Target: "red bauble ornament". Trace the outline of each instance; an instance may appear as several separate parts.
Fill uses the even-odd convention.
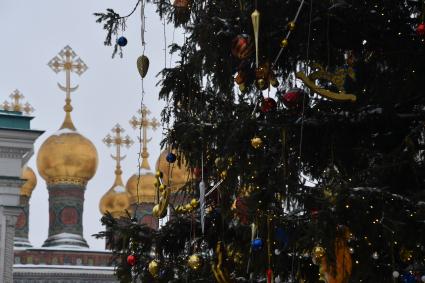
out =
[[[200,179],[202,176],[202,169],[198,167],[196,167],[193,169],[193,173],[196,179]]]
[[[292,89],[282,95],[282,101],[285,106],[290,109],[292,109],[300,107],[302,105],[303,95],[303,91],[300,89]]]
[[[418,35],[423,36],[425,36],[425,22],[423,22],[419,24],[416,30]]]
[[[309,212],[311,212],[311,217],[314,221],[315,220],[318,218],[319,212],[317,209],[313,209]]]
[[[188,8],[189,4],[189,0],[175,0],[173,3],[174,8],[175,7],[182,8]]]
[[[133,255],[128,255],[127,260],[128,265],[133,266],[136,264],[136,257]]]
[[[272,281],[273,273],[272,269],[268,268],[270,269],[267,269],[267,283],[271,283]]]
[[[235,37],[232,42],[232,47],[231,49],[233,56],[241,60],[243,60],[247,58],[253,53],[254,49],[253,41],[252,40],[250,36],[245,34],[243,34]]]
[[[243,197],[237,197],[235,203],[235,211],[236,215],[240,221],[242,223],[240,224],[246,225],[249,223],[248,220],[248,212],[247,199]]]
[[[273,98],[267,97],[263,100],[261,107],[261,111],[264,113],[266,113],[268,112],[276,109],[277,105],[276,101]]]

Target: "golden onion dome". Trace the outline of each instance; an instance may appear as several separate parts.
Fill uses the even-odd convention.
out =
[[[121,177],[121,170],[118,170],[115,172],[120,174],[116,174],[116,178],[113,185],[105,194],[101,199],[99,204],[99,208],[100,212],[104,215],[108,212],[115,218],[124,217],[127,215],[127,211],[131,212],[130,194],[126,190],[122,182]]]
[[[163,172],[163,178],[164,182],[170,189],[174,191],[179,189],[192,179],[192,176],[190,172],[187,168],[187,165],[184,159],[180,162],[180,167],[177,162],[171,164],[167,162],[166,158],[169,151],[164,150],[160,155],[156,163],[156,170]],[[171,176],[169,176],[169,172],[171,172]]]
[[[59,131],[47,138],[41,146],[37,158],[37,167],[39,172],[42,177],[48,184],[63,183],[72,183],[84,185],[93,177],[96,171],[98,163],[98,156],[96,148],[91,141],[76,131],[76,130],[71,120],[68,111],[65,120]]]
[[[22,186],[20,191],[20,195],[24,196],[31,197],[32,192],[36,186],[37,182],[37,179],[35,174],[33,170],[28,166],[24,166],[22,169],[21,175],[21,179],[26,180],[26,181]]]
[[[156,190],[155,186],[156,178],[154,174],[149,172],[139,175],[135,174],[128,179],[126,186],[126,191],[130,194],[131,198],[131,203],[155,203],[156,197]]]

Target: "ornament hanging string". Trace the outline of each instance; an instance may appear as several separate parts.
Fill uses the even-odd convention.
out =
[[[311,32],[312,15],[313,5],[313,0],[310,1],[309,20],[308,30],[307,41],[306,60],[306,64],[304,64],[305,70],[304,70],[307,75],[309,70],[309,69],[308,65],[310,53]],[[305,108],[306,92],[304,89],[303,94],[302,106],[301,125],[300,134],[299,155],[299,170],[301,169],[302,149],[303,139],[303,135],[305,116]]]
[[[173,30],[172,37],[171,45],[173,45],[175,41],[175,32],[176,28],[174,26]],[[169,68],[171,68],[172,62],[173,53],[170,54],[169,64]]]
[[[298,171],[302,170],[301,169],[302,159],[303,132],[304,130],[305,112],[305,101],[306,93],[304,90],[303,92],[302,109],[301,118],[300,137],[299,150]],[[313,0],[311,0],[310,3],[309,16],[308,29],[307,42],[306,59],[307,63],[309,61],[310,51],[311,29],[312,17],[313,4]],[[295,256],[296,252],[294,247],[292,258],[291,277],[294,278],[295,260]],[[308,65],[304,63],[304,67],[307,69],[305,71],[307,74],[308,70]],[[303,0],[300,7],[301,7],[304,2]],[[302,175],[299,172],[300,176]]]
[[[298,18],[305,1],[306,0],[302,0],[299,6],[295,16],[292,22],[292,23],[296,24]],[[276,64],[283,52],[286,46],[283,46],[279,51],[271,66],[271,70],[272,69],[274,68]],[[284,39],[285,40],[287,41],[289,38],[293,30],[289,29]]]
[[[272,283],[273,278],[272,280],[273,274],[271,260],[272,260],[271,245],[272,247],[271,236],[271,224],[272,218],[270,214],[268,214],[267,217],[267,254],[268,262],[267,279],[267,283]]]
[[[145,22],[146,24],[145,19],[146,19],[145,14],[145,0],[140,0],[141,4],[141,36],[142,46],[145,46]],[[144,51],[143,54],[144,56]]]
[[[166,70],[167,66],[167,42],[166,31],[166,27],[165,16],[163,19],[163,29],[164,45],[164,67]]]
[[[140,123],[138,136],[139,142],[139,151],[137,161],[138,175],[136,187],[137,202],[134,211],[133,217],[137,219],[137,213],[139,208],[140,200],[139,188],[140,184],[141,170],[142,155],[141,154],[143,148],[142,135],[142,123]],[[145,53],[146,44],[145,39],[145,14],[144,16],[145,10],[145,4],[144,0],[140,0],[137,4],[135,8],[130,15],[135,11],[139,3],[141,3],[141,33],[142,55],[146,54]],[[141,80],[141,90],[142,88],[140,103],[140,111],[143,111],[145,91],[144,88],[144,79],[142,75]]]
[[[204,180],[204,157],[203,152],[202,150],[201,157],[201,181],[199,185],[200,193],[200,217],[202,234],[204,234],[205,228],[205,194],[206,188]]]

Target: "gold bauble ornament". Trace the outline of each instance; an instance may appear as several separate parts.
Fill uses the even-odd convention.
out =
[[[325,255],[326,253],[324,248],[320,246],[315,246],[312,251],[312,255],[313,261],[314,263],[318,263]]]
[[[185,210],[189,212],[192,211],[192,205],[189,203],[188,203],[184,206],[185,208]]]
[[[257,85],[258,89],[263,90],[267,88],[266,83],[264,79],[258,79],[257,81]]]
[[[224,160],[223,158],[219,157],[217,157],[214,162],[216,167],[223,167],[225,165]]]
[[[197,208],[199,204],[198,200],[194,198],[193,198],[190,203],[192,207],[193,208]]]
[[[400,252],[400,258],[404,263],[408,262],[412,260],[413,254],[412,250],[409,250],[403,247]]]
[[[289,30],[293,31],[294,30],[296,26],[295,22],[289,22],[288,25]]]
[[[162,192],[165,190],[166,186],[163,184],[162,183],[159,187],[159,191]]]
[[[187,263],[189,267],[193,270],[198,270],[200,268],[201,264],[201,259],[198,255],[194,254],[190,256],[189,255],[188,261]]]
[[[253,148],[257,149],[261,147],[263,142],[261,138],[259,137],[255,137],[251,139],[251,143],[252,147],[255,147]]]
[[[221,172],[220,175],[221,178],[224,179],[227,177],[227,171],[225,170]]]
[[[153,216],[158,217],[159,217],[159,204],[157,204],[153,207],[152,212]]]
[[[245,92],[246,90],[246,85],[243,83],[239,85],[239,89],[241,92]]]
[[[159,262],[157,260],[153,260],[149,263],[148,268],[148,270],[151,275],[155,278],[158,277],[159,269]]]
[[[282,40],[280,44],[281,49],[282,48],[286,48],[287,47],[289,43],[287,39],[286,38]]]

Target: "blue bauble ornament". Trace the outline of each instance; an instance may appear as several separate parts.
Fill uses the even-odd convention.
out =
[[[252,248],[254,251],[258,251],[258,250],[262,249],[263,244],[263,240],[261,238],[257,238],[253,240],[252,241],[251,246],[252,244]]]
[[[170,153],[167,154],[166,158],[167,162],[172,163],[174,163],[176,160],[176,155],[170,152]]]
[[[415,275],[411,274],[413,273],[407,272],[402,275],[403,281],[405,283],[416,283],[416,279]]]
[[[126,46],[128,41],[127,40],[124,36],[122,36],[117,39],[117,44],[121,47],[122,47]]]
[[[289,242],[289,238],[288,235],[283,228],[279,227],[278,227],[275,232],[275,238],[277,241],[281,249],[282,248],[286,248]]]

